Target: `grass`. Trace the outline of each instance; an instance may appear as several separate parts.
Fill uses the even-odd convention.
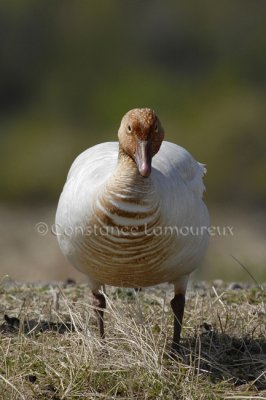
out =
[[[47,284],[37,285],[8,283],[3,281],[0,287],[0,308],[3,318],[0,324],[0,399],[52,400],[71,399],[249,399],[266,399],[266,331],[265,292],[260,288],[253,287],[243,290],[228,290],[225,286],[217,287],[202,283],[191,287],[188,293],[182,339],[183,353],[176,361],[167,355],[172,333],[173,318],[169,303],[172,296],[171,290],[164,286],[148,289],[138,293],[132,290],[107,288],[106,337],[104,344],[99,338],[90,292],[85,284]]]

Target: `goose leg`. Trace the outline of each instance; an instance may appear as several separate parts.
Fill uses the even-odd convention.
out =
[[[104,318],[103,320],[104,315],[104,311],[106,307],[106,302],[105,297],[102,292],[101,294],[98,290],[97,292],[92,292],[93,294],[93,304],[95,308],[95,311],[97,318],[100,334],[100,336],[103,340],[105,338],[104,325]]]
[[[188,276],[185,276],[176,283],[175,284],[175,295],[171,302],[171,306],[174,314],[174,322],[173,339],[171,348],[171,352],[173,353],[177,353],[180,349],[179,345],[183,319],[185,303],[185,296],[188,279]]]

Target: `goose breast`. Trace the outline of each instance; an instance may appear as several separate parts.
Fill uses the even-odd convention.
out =
[[[159,152],[153,157],[151,173],[148,178],[144,178],[135,172],[131,165],[124,165],[123,169],[116,166],[119,149],[119,142],[110,142],[97,145],[83,152],[74,162],[69,172],[67,180],[60,198],[56,216],[56,222],[59,243],[63,252],[75,267],[88,275],[91,285],[106,284],[118,286],[139,287],[148,286],[164,282],[175,282],[181,276],[188,274],[195,269],[205,252],[208,240],[207,228],[209,223],[207,208],[202,200],[204,188],[202,180],[205,171],[203,165],[197,163],[185,149],[175,144],[163,141]]]

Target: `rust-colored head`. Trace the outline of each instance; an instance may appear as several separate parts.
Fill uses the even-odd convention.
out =
[[[134,159],[137,165],[140,174],[144,177],[148,177],[151,172],[151,164],[152,158],[159,150],[164,137],[164,132],[159,120],[154,111],[148,108],[141,108],[139,109],[134,109],[129,111],[123,116],[118,133],[119,143],[124,152]]]

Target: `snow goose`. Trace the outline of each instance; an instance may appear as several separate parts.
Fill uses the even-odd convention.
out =
[[[119,142],[102,143],[86,150],[78,156],[71,167],[59,201],[56,216],[59,244],[63,253],[76,268],[87,275],[97,311],[100,334],[104,338],[104,329],[103,316],[106,303],[100,287],[107,285],[130,287],[145,287],[165,282],[174,284],[175,292],[171,305],[175,318],[172,351],[178,350],[185,303],[185,294],[189,275],[199,264],[206,250],[208,239],[207,229],[209,221],[208,212],[202,198],[204,187],[202,180],[205,169],[185,149],[175,144],[164,141],[164,131],[158,118],[153,110],[146,108],[129,110],[122,119],[118,134]]]

